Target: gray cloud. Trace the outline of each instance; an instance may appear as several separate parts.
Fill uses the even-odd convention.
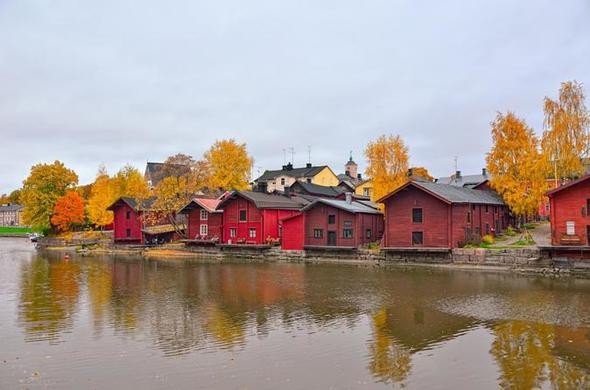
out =
[[[108,1],[103,2],[0,0],[0,194],[18,187],[32,164],[60,159],[79,173],[82,184],[92,181],[99,164],[104,162],[112,173],[128,162],[142,169],[146,160],[163,160],[166,156],[180,151],[199,157],[215,139],[231,137],[247,143],[258,171],[283,164],[283,148],[294,147],[296,165],[307,161],[307,146],[311,145],[313,163],[328,163],[339,173],[350,149],[364,168],[363,148],[368,141],[384,133],[399,133],[409,145],[413,164],[426,166],[436,175],[446,175],[453,170],[453,156],[458,156],[462,171],[480,171],[490,145],[489,124],[497,111],[510,109],[522,116],[538,131],[542,130],[542,97],[556,94],[561,81],[573,79],[590,85],[590,4],[586,1],[453,1],[367,1],[363,2],[317,1],[202,2]]]

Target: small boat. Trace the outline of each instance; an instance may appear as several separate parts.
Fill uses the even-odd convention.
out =
[[[34,243],[38,242],[38,239],[42,237],[42,235],[38,233],[31,233],[29,236],[31,242]]]

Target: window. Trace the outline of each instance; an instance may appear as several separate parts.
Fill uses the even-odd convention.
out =
[[[412,232],[412,245],[414,246],[423,244],[423,232],[419,231],[417,232]]]
[[[239,220],[240,222],[244,222],[247,221],[247,210],[239,210]]]
[[[586,204],[586,209],[585,216],[590,216],[590,199],[587,199]],[[546,207],[547,210],[549,210],[549,204],[547,204]]]
[[[200,212],[200,220],[208,220],[208,212],[205,210],[201,209]]]
[[[366,237],[367,239],[371,239],[372,237],[372,231],[371,229],[367,229],[366,232]]]
[[[498,213],[497,212],[497,206],[494,206],[493,209],[494,214]]]
[[[207,236],[208,234],[208,225],[206,224],[201,224],[200,227],[200,235],[203,236]]]
[[[485,212],[488,213],[488,206],[486,203],[485,208]]]
[[[476,207],[473,203],[472,206],[472,210],[475,211]]]
[[[127,238],[131,237],[131,229],[126,229],[126,236]]]
[[[314,238],[319,239],[323,238],[323,229],[314,229],[313,234],[314,234]]]
[[[467,214],[467,222],[470,223],[471,221],[471,214],[469,211]]]
[[[575,235],[575,222],[573,221],[567,221],[566,224],[566,234],[569,235]]]
[[[328,215],[328,224],[335,224],[336,218],[336,216],[334,215]]]
[[[348,239],[352,238],[353,236],[353,229],[349,228],[345,228],[344,230],[343,228],[343,238]]]
[[[485,229],[486,233],[486,235],[490,234],[490,227],[489,223],[486,223]]]
[[[249,228],[249,237],[252,238],[256,238],[256,229],[254,228]]]
[[[306,179],[307,183],[311,184],[312,182],[312,178],[308,178]]]
[[[229,234],[231,238],[235,238],[237,236],[237,232],[236,228],[230,228],[229,230]]]
[[[126,211],[126,219],[128,219],[128,221],[131,217],[131,211]]]
[[[285,184],[285,178],[281,178],[281,185],[284,186]]]
[[[369,197],[371,196],[371,188],[364,188],[363,191],[363,195]]]
[[[415,223],[422,223],[423,221],[423,212],[422,208],[413,208],[412,211],[412,222]]]

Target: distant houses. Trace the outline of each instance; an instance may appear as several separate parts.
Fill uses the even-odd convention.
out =
[[[0,226],[5,227],[13,227],[23,226],[22,221],[22,213],[24,209],[23,205],[9,203],[0,205]]]
[[[254,186],[258,191],[271,193],[275,191],[284,191],[286,187],[289,187],[296,182],[302,182],[315,184],[325,186],[338,186],[340,181],[337,176],[327,165],[315,166],[308,162],[304,167],[297,168],[293,167],[292,163],[288,163],[279,170],[267,170],[259,177],[254,182]]]

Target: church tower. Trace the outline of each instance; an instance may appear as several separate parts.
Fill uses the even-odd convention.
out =
[[[358,165],[353,161],[352,156],[352,152],[351,150],[349,160],[346,164],[345,167],[345,174],[348,176],[356,179],[357,177],[358,169]]]

